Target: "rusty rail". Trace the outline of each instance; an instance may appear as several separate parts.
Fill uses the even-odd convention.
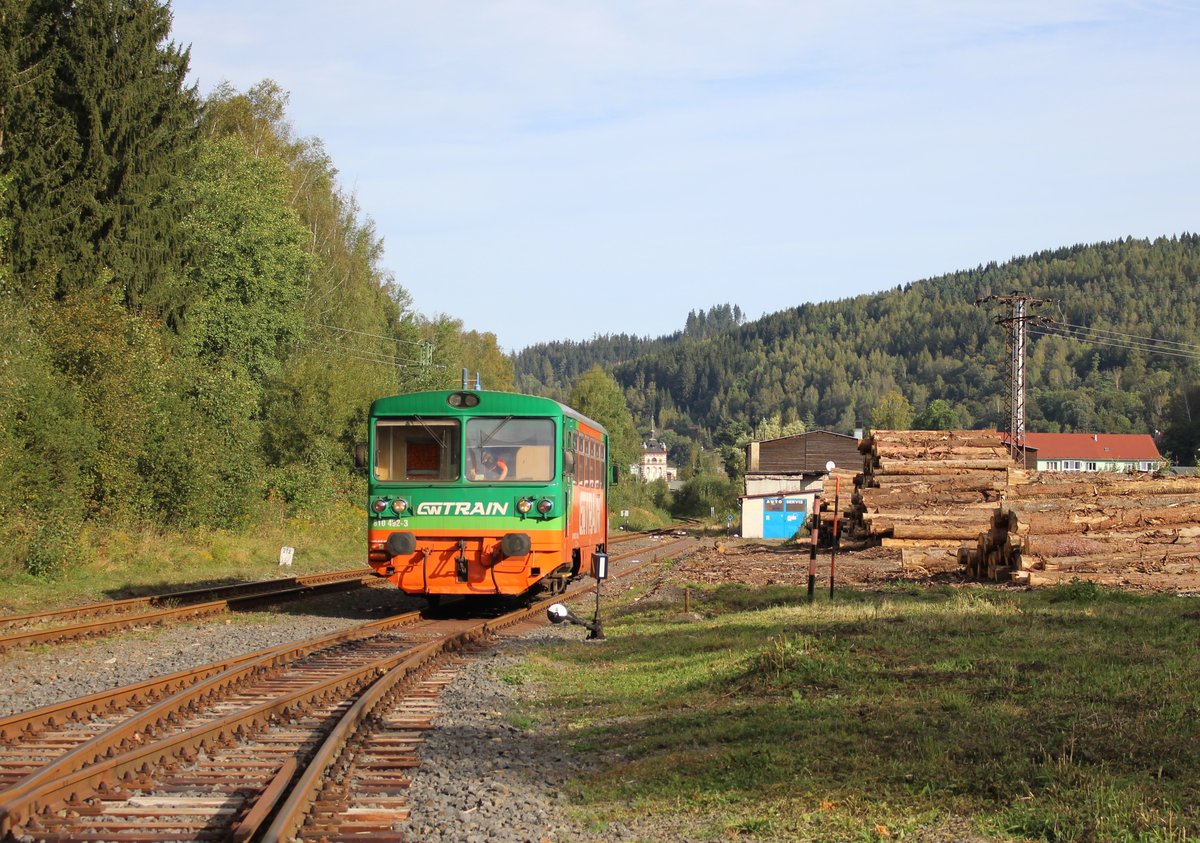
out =
[[[324,592],[359,587],[374,582],[377,578],[365,568],[232,585],[100,603],[39,613],[0,617],[0,627],[18,630],[0,635],[0,652],[22,646],[78,640],[136,626],[147,626],[215,615],[236,606],[249,605],[257,601],[288,599]],[[73,624],[19,629],[49,622],[90,617],[94,620]],[[218,594],[215,599],[197,603],[192,601]],[[188,605],[168,606],[176,602]]]
[[[356,732],[366,726],[372,718],[377,717],[380,708],[390,703],[398,685],[411,676],[407,673],[384,677],[363,694],[330,733],[280,806],[274,822],[259,839],[262,843],[279,843],[296,839],[325,781],[332,770],[348,766],[341,757]],[[584,596],[595,587],[588,584],[579,584],[565,593],[542,600],[527,608],[481,624],[480,633],[488,635],[523,622],[538,619],[544,620],[546,609],[555,602]],[[618,578],[629,576],[658,561],[665,552],[682,544],[691,544],[692,540],[682,539],[651,550],[651,557],[613,573]],[[623,555],[620,559],[642,554],[640,550]]]

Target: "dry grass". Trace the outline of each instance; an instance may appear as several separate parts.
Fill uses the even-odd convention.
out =
[[[132,530],[87,528],[76,537],[76,552],[55,577],[33,577],[12,563],[0,573],[0,612],[7,614],[30,612],[53,606],[78,604],[225,582],[250,581],[365,565],[365,515],[357,508],[344,504],[319,516],[295,516],[235,531],[200,531],[184,533],[169,533],[148,529]],[[295,547],[293,566],[283,569],[278,564],[280,547]]]

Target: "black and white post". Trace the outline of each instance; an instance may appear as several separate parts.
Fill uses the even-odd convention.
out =
[[[595,613],[588,640],[603,640],[605,637],[602,626],[601,611],[601,582],[608,577],[608,565],[609,559],[607,553],[603,552],[592,553],[593,572],[596,579],[596,587],[595,592],[596,596]]]

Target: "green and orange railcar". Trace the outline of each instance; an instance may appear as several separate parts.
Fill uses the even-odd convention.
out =
[[[561,592],[573,577],[593,574],[593,555],[607,551],[607,490],[611,480],[608,436],[602,425],[551,399],[510,393],[464,389],[400,395],[378,399],[371,405],[368,450],[368,560],[372,568],[407,593],[429,596],[434,602],[443,595],[518,595],[537,591]]]

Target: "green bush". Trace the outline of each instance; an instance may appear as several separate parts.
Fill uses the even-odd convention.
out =
[[[32,576],[45,579],[54,578],[65,572],[69,563],[77,554],[78,525],[63,520],[51,519],[42,523],[35,529],[27,547],[24,563],[25,571]]]
[[[681,517],[706,518],[714,511],[719,515],[738,512],[738,503],[739,487],[725,476],[708,474],[696,477],[688,481],[677,495],[672,507],[672,514]]]

